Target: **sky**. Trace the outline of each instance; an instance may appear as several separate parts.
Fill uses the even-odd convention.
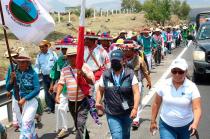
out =
[[[64,7],[72,7],[77,6],[79,5],[81,0],[39,0],[44,6],[46,8],[51,11],[63,11],[64,9]],[[100,8],[105,9],[119,9],[120,7],[121,0],[86,0],[86,3],[87,7],[95,8],[100,9]],[[210,7],[210,0],[187,0],[187,1],[191,6],[192,8],[209,7]],[[140,0],[141,4],[144,0]]]

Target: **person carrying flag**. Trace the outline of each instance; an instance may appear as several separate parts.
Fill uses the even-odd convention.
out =
[[[21,109],[18,107],[15,110],[18,116],[20,116],[20,139],[26,139],[37,138],[37,135],[35,129],[35,124],[34,119],[37,111],[38,105],[38,101],[36,97],[39,93],[40,92],[40,88],[39,79],[37,74],[34,70],[31,65],[31,59],[28,54],[24,53],[22,53],[15,59],[17,64],[17,67],[14,72],[11,72],[11,73],[6,80],[6,90],[10,90],[14,89],[14,80],[16,79],[19,91],[20,99],[18,102],[18,105],[23,108],[22,109],[22,113],[21,114]]]
[[[15,132],[19,131],[20,124],[21,118],[20,120],[21,115],[17,115],[21,113],[17,113],[15,110],[15,109],[19,109],[18,105],[17,96],[16,98],[14,90],[6,90],[8,91],[7,96],[10,98],[12,98],[12,109],[13,115],[12,113],[13,117],[13,127],[15,128]],[[10,49],[11,56],[12,58],[13,66],[16,70],[17,66],[17,61],[15,61],[15,60],[24,49],[23,47],[18,47],[17,49],[13,48]],[[8,68],[7,73],[5,77],[5,79],[6,81],[9,77],[12,71],[11,64]],[[7,59],[9,58],[8,51],[6,51],[4,55],[4,57],[8,58]]]
[[[76,139],[83,139],[83,133],[85,133],[87,139],[89,136],[87,129],[85,129],[88,116],[88,113],[90,109],[90,107],[87,96],[91,95],[92,91],[90,87],[87,87],[87,89],[83,89],[86,88],[80,83],[83,81],[87,83],[85,84],[92,85],[93,85],[95,81],[94,79],[94,75],[89,66],[85,63],[83,65],[81,70],[76,69],[76,61],[77,47],[69,47],[67,50],[66,54],[69,65],[65,67],[61,70],[61,74],[58,83],[56,97],[56,103],[60,104],[60,95],[62,92],[64,86],[66,83],[67,91],[68,103],[70,112],[74,120],[75,125],[77,130],[76,131]],[[83,78],[85,80],[78,79],[78,76]],[[75,102],[76,104],[76,111],[75,109]]]

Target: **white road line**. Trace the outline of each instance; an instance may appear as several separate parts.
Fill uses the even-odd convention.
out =
[[[148,94],[150,95],[147,95],[143,98],[142,103],[142,111],[144,109],[146,105],[150,102],[156,92],[155,91],[157,87],[161,82],[163,80],[167,78],[167,77],[170,73],[170,65],[166,71],[155,84],[150,90]],[[177,58],[181,58],[188,48],[189,47],[185,47],[182,51],[176,58],[177,60]],[[188,46],[193,42],[191,41],[189,41]]]

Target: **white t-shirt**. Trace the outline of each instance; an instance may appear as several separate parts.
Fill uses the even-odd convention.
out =
[[[200,94],[198,89],[196,85],[191,81],[187,79],[186,78],[182,86],[181,86],[177,89],[177,91],[172,82],[172,78],[171,78],[164,80],[161,84],[157,89],[157,94],[162,97],[162,106],[160,116],[163,121],[170,126],[175,127],[180,127],[184,126],[188,124],[192,121],[194,116],[193,117],[192,104],[192,100],[200,97]]]

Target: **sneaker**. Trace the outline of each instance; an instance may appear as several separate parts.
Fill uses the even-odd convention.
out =
[[[139,122],[133,121],[132,126],[133,130],[137,130],[139,128],[140,124]]]
[[[62,129],[59,133],[56,138],[60,139],[65,137],[69,135],[69,134],[68,130],[64,129]]]

